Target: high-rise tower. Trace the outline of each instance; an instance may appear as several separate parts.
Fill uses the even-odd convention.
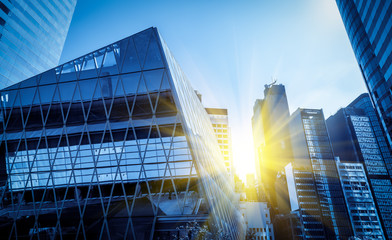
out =
[[[34,1],[20,0],[0,0],[0,89],[11,85],[58,65],[68,30],[76,4],[77,0]]]
[[[381,120],[383,129],[387,132],[388,141],[391,143],[392,126],[392,33],[392,1],[386,0],[375,1],[341,0],[336,0],[344,24],[353,49],[370,95],[379,116]]]
[[[271,204],[273,208],[277,208],[278,203],[275,188],[275,182],[278,172],[283,170],[284,168],[291,159],[291,151],[290,136],[288,122],[290,114],[284,85],[265,85],[264,95],[264,99],[260,99],[256,100],[253,109],[252,125],[254,142],[256,154],[256,172],[259,183],[260,189],[267,198],[266,200]]]

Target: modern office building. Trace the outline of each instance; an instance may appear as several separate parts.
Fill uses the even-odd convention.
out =
[[[338,171],[348,211],[350,218],[353,231],[355,237],[359,237],[361,239],[385,239],[382,228],[381,222],[377,212],[376,206],[371,192],[369,183],[363,165],[360,163],[345,163],[338,161],[336,161]]]
[[[208,221],[212,231],[217,228],[232,239],[241,239],[245,234],[238,202],[229,178],[209,117],[184,74],[155,28],[150,28],[0,91],[1,97],[0,167],[3,183],[0,194],[0,226],[1,236],[12,239],[16,238],[43,239],[53,238],[72,239],[172,239],[174,235],[179,238],[188,233],[178,229],[191,221],[197,221],[200,225]]]
[[[355,108],[361,109],[369,119],[373,132],[375,135],[379,149],[381,153],[387,168],[390,176],[392,176],[392,163],[391,148],[387,139],[386,133],[382,126],[380,119],[376,112],[370,99],[369,94],[364,93],[359,96],[352,102],[347,106]]]
[[[391,179],[389,174],[378,144],[377,139],[373,131],[371,122],[362,109],[359,109],[347,107],[339,110],[336,114],[328,118],[327,122],[328,130],[331,140],[334,152],[338,156],[345,162],[359,163],[363,163],[373,196],[386,234],[388,238],[392,238],[392,186]]]
[[[366,85],[381,121],[383,127],[387,133],[389,143],[391,143],[392,123],[392,47],[392,2],[388,0],[372,1],[346,0],[336,0],[337,4],[339,10],[358,63],[364,78]]]
[[[206,108],[206,110],[209,115],[220,149],[224,159],[226,168],[230,176],[234,177],[233,161],[232,156],[232,147],[230,130],[229,125],[228,113],[227,109],[219,108]]]
[[[269,202],[274,210],[279,212],[276,193],[275,188],[275,183],[278,172],[283,171],[284,167],[291,161],[291,150],[290,137],[288,122],[290,114],[284,85],[265,85],[264,95],[264,99],[257,99],[253,108],[252,124],[254,145],[256,153],[256,172],[259,183],[257,184],[262,188],[258,191],[265,194],[268,202]]]
[[[77,0],[34,1],[22,0],[0,0],[0,89],[9,86],[25,79],[54,67],[58,65],[68,30],[76,4]]]
[[[333,153],[322,110],[314,109],[303,109],[299,108],[290,116],[290,126],[291,140],[293,152],[293,163],[286,166],[286,175],[292,211],[299,210],[304,231],[304,236],[313,236],[313,238],[330,239],[346,239],[352,235],[351,227],[343,194],[338,176]]]
[[[244,217],[246,223],[248,232],[252,233],[254,237],[253,239],[260,240],[273,240],[275,239],[274,235],[273,226],[270,215],[270,209],[266,202],[258,202],[240,201],[241,212]]]

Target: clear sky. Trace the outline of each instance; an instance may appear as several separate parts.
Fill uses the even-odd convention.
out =
[[[228,108],[232,135],[234,161],[238,171],[243,178],[245,172],[254,172],[254,159],[251,123],[254,101],[258,98],[263,98],[264,84],[270,83],[272,78],[285,85],[291,113],[299,107],[310,108],[323,108],[326,118],[349,103],[366,90],[363,80],[334,0],[236,0],[201,0],[197,1],[179,0],[146,0],[142,1],[120,0],[79,0],[72,21],[61,59],[61,64],[152,26],[157,28],[195,89],[202,93],[204,106]]]

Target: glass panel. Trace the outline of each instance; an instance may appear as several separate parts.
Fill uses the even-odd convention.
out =
[[[127,50],[123,64],[122,69],[122,73],[125,73],[139,71],[141,70],[138,58],[135,47],[134,42],[132,39],[130,39],[128,45]]]
[[[33,77],[28,79],[21,82],[20,83],[20,88],[28,87],[32,87],[37,85],[37,80],[36,82],[37,77],[35,76]]]
[[[147,71],[143,72],[144,78],[146,82],[147,88],[149,92],[155,92],[159,91],[163,74],[164,70],[162,69],[157,70]]]
[[[129,38],[127,38],[125,39],[120,41],[120,42],[113,44],[113,48],[115,55],[118,66],[118,67],[120,70],[125,56],[127,47],[129,40]]]
[[[51,103],[54,93],[56,86],[55,84],[51,84],[53,85],[40,86],[39,89],[39,93],[41,104],[47,104]]]
[[[45,72],[41,74],[41,78],[39,82],[40,85],[55,83],[57,82],[56,76],[56,72],[55,69],[51,69],[51,70]]]
[[[32,88],[28,88],[22,89],[20,91],[22,96],[21,101],[23,106],[30,106],[33,102],[34,97],[36,93],[36,87]]]
[[[63,83],[59,84],[60,95],[62,103],[63,102],[69,102],[71,101],[74,94],[75,90],[76,83],[74,82],[71,82],[67,83]]]
[[[153,33],[151,39],[150,37],[150,42],[143,69],[145,70],[150,69],[160,68],[164,67],[162,60],[161,52],[154,34]]]
[[[117,82],[118,76],[110,76],[106,77],[100,78],[100,83],[102,90],[102,96],[105,98],[112,98],[113,96],[113,88],[116,86]]]
[[[79,78],[81,79],[97,77],[96,64],[94,59],[93,54],[88,54],[90,55],[85,56],[82,66]]]
[[[163,75],[163,79],[162,81],[161,88],[160,86],[161,91],[166,90],[170,90],[170,86],[166,70]]]
[[[142,32],[141,32],[133,37],[134,42],[137,52],[140,64],[142,67],[144,64],[144,62],[146,54],[149,41],[151,34],[151,29],[149,29]]]
[[[64,64],[61,72],[60,78],[60,82],[71,81],[76,79],[76,72],[75,67],[73,62],[69,62],[69,63]]]
[[[121,76],[123,85],[125,92],[126,95],[131,95],[135,94],[137,90],[138,84],[141,74],[139,73],[132,73],[134,74],[129,74]]]
[[[108,46],[107,50],[102,67],[100,71],[100,76],[106,76],[111,75],[118,74],[118,71],[116,59],[114,53],[113,48],[109,47]]]
[[[97,81],[97,79],[92,79],[88,80],[84,80],[79,82],[79,84],[83,101],[91,101],[94,91],[96,87]]]

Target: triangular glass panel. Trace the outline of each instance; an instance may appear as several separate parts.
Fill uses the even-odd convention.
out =
[[[112,98],[113,96],[113,89],[116,87],[118,76],[108,76],[106,77],[102,77],[98,80],[100,80],[100,84],[102,89],[102,96],[105,98]]]
[[[154,92],[158,92],[160,88],[162,80],[162,76],[164,72],[164,69],[157,69],[159,70],[145,71],[143,73],[146,83],[147,87],[149,93]]]
[[[93,54],[89,54],[84,57],[84,60],[82,65],[80,74],[79,75],[79,79],[94,78],[98,76],[97,73],[95,60]]]
[[[135,73],[123,75],[122,76],[122,81],[125,92],[125,93],[127,96],[136,94],[139,82],[141,77],[141,73],[139,72]]]
[[[145,81],[143,74],[142,74],[140,78],[140,79],[137,92],[138,95],[142,94],[146,94],[148,90],[147,89]]]
[[[166,69],[163,75],[163,78],[160,89],[161,92],[166,90],[170,90],[171,89],[168,78]]]
[[[94,55],[97,68],[97,73],[100,74],[100,70],[102,66],[104,59],[105,54],[106,52],[106,48],[102,48],[104,49],[100,49],[94,52]]]
[[[41,77],[39,83],[41,85],[48,84],[52,84],[57,82],[57,78],[56,71],[55,69],[51,69],[41,74]]]
[[[32,87],[28,88],[25,88],[20,90],[21,96],[24,96],[21,98],[21,102],[22,106],[29,107],[33,104],[33,100],[36,93],[36,91],[37,87]]]
[[[20,88],[31,87],[37,86],[37,79],[36,81],[37,77],[35,76],[33,77],[32,77],[28,79],[21,82],[20,83]]]
[[[53,97],[57,84],[50,84],[52,85],[39,86],[39,93],[41,104],[50,104],[52,101]]]
[[[66,83],[60,83],[58,89],[59,87],[61,100],[63,103],[67,102],[71,102],[73,98],[73,96],[75,92],[76,82],[70,82]]]
[[[115,55],[117,64],[119,69],[121,69],[125,55],[126,55],[126,51],[129,40],[129,38],[128,38],[121,40],[121,41],[114,44],[113,43],[113,48]]]
[[[128,43],[128,45],[124,60],[122,66],[122,73],[126,73],[140,71],[141,69],[137,54],[134,43],[133,39],[131,38]]]
[[[51,125],[55,126],[60,124],[63,123],[63,119],[62,115],[61,108],[60,104],[55,104],[60,102],[60,93],[57,87],[56,89],[53,98],[53,100],[48,117],[46,120],[46,126]]]
[[[144,70],[159,68],[163,68],[164,66],[162,59],[161,51],[154,33],[151,36],[149,45],[146,57],[144,64],[143,69]]]
[[[102,91],[100,85],[101,84],[97,84],[93,97],[93,100],[91,104],[89,115],[87,116],[88,118],[88,122],[101,121],[105,121],[106,119],[106,114],[105,109],[104,102],[102,98]]]
[[[84,102],[89,101],[91,101],[97,84],[97,79],[91,79],[87,80],[79,81],[79,84],[82,95],[82,98]]]
[[[59,82],[63,82],[76,80],[77,79],[75,66],[73,61],[72,61],[63,65]]]
[[[133,37],[134,42],[137,53],[139,60],[141,66],[145,65],[144,64],[146,54],[150,38],[152,30],[150,29],[148,29],[135,35]]]
[[[100,76],[108,76],[118,74],[118,69],[116,60],[114,52],[112,47],[108,47],[103,62],[100,72]]]

